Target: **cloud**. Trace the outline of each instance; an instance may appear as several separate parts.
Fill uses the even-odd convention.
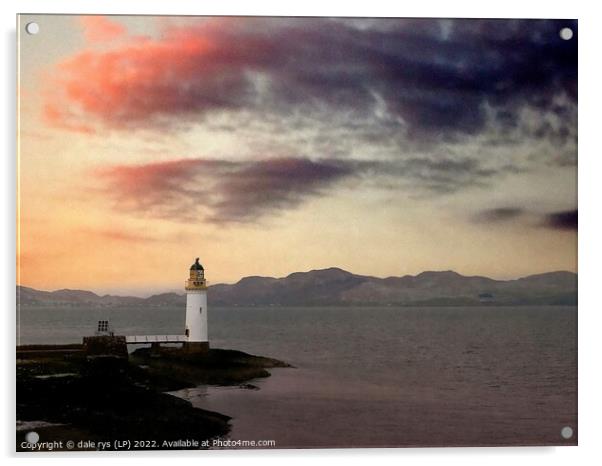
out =
[[[507,168],[490,168],[483,166],[481,162],[474,158],[466,157],[456,158],[440,156],[431,158],[413,158],[397,160],[385,165],[383,172],[392,175],[397,175],[401,180],[405,180],[415,191],[438,195],[450,194],[466,188],[487,186],[495,176],[503,176]]]
[[[489,209],[484,209],[473,216],[473,221],[479,223],[496,224],[512,222],[519,220],[527,220],[524,226],[539,227],[544,227],[555,230],[564,231],[576,231],[578,223],[578,211],[574,210],[562,211],[544,214],[535,210],[529,210],[519,207],[508,206],[504,207]]]
[[[278,157],[249,161],[234,161],[218,159],[184,159],[135,165],[120,165],[104,168],[96,172],[107,195],[115,202],[115,208],[141,215],[184,221],[202,220],[217,223],[259,223],[263,220],[297,208],[309,199],[325,196],[340,182],[353,178],[359,183],[371,183],[378,189],[420,196],[446,195],[470,186],[483,187],[496,176],[504,176],[504,171],[482,167],[477,160],[466,158],[457,160],[447,158],[423,159],[413,158],[390,161],[358,160],[335,158]]]
[[[108,229],[97,229],[99,230],[89,229],[83,230],[83,233],[89,235],[97,237],[103,240],[113,241],[127,243],[145,243],[158,241],[158,239],[147,234],[147,233],[127,231],[126,229],[110,228]]]
[[[308,198],[322,194],[326,188],[338,181],[353,174],[355,169],[349,164],[331,160],[314,161],[298,158],[279,158],[245,164],[219,181],[217,186],[221,196],[213,205],[213,213],[209,219],[216,222],[231,222],[251,220],[270,212],[287,210],[296,207]]]
[[[90,131],[106,128],[126,129],[162,125],[187,125],[201,121],[213,112],[233,112],[250,110],[261,114],[286,116],[294,112],[314,115],[325,123],[335,115],[356,119],[380,112],[383,118],[411,139],[424,140],[452,139],[481,132],[491,117],[501,129],[516,126],[519,110],[524,107],[562,115],[577,104],[577,40],[562,41],[557,31],[568,24],[576,33],[576,22],[554,20],[482,20],[384,19],[365,22],[326,19],[248,18],[206,18],[195,25],[168,28],[157,38],[132,38],[107,50],[85,49],[57,65],[53,83],[54,92],[48,96],[46,115],[52,123],[67,128],[85,128]],[[542,132],[562,135],[566,128],[546,128]],[[556,96],[564,96],[565,104],[558,106]]]
[[[84,31],[84,35],[87,41],[92,43],[110,41],[122,37],[126,35],[127,31],[123,25],[117,22],[111,20],[104,16],[94,15],[96,16],[83,16],[79,17],[80,23]]]
[[[546,227],[557,230],[573,231],[577,231],[578,225],[578,210],[570,210],[568,211],[564,211],[552,213],[546,215],[543,223]]]
[[[302,205],[306,200],[327,194],[337,184],[352,177],[381,189],[396,190],[411,197],[444,196],[464,189],[490,187],[503,177],[547,165],[573,168],[576,161],[577,38],[566,42],[558,37],[559,28],[569,26],[577,33],[576,21],[544,20],[331,19],[325,18],[199,18],[176,26],[172,24],[148,37],[122,35],[102,48],[93,43],[57,64],[48,82],[53,91],[44,96],[46,121],[63,129],[88,133],[111,131],[158,130],[154,134],[180,137],[179,130],[200,126],[194,137],[216,134],[216,141],[227,139],[232,158],[176,160],[110,167],[98,173],[117,208],[157,217],[192,220],[200,218],[218,223],[258,221]],[[480,221],[500,221],[513,219],[513,213],[495,209],[482,215]]]
[[[502,207],[496,208],[483,210],[477,214],[474,218],[474,220],[480,223],[494,223],[505,222],[513,220],[518,218],[522,216],[526,213],[524,209],[516,207]]]
[[[143,215],[168,218],[177,218],[188,220],[197,215],[199,207],[204,205],[209,200],[212,193],[208,188],[209,184],[201,182],[198,178],[202,175],[210,175],[220,173],[224,174],[228,164],[227,162],[195,159],[182,159],[165,162],[160,162],[137,165],[119,165],[101,169],[95,172],[103,184],[107,194],[114,200],[118,209],[133,211]]]
[[[219,160],[185,159],[140,165],[122,165],[99,170],[97,174],[105,184],[106,191],[114,200],[117,208],[133,211],[139,214],[185,221],[203,219],[215,223],[240,223],[257,222],[266,215],[296,207],[308,198],[320,195],[339,180],[354,174],[354,167],[343,162],[325,159],[314,161],[303,158],[287,157],[248,162],[235,162]]]

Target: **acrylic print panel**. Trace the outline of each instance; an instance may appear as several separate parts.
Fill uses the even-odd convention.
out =
[[[17,384],[17,450],[68,450],[565,445],[577,444],[577,261],[577,22],[572,20],[529,20],[21,15],[19,19],[19,162]]]

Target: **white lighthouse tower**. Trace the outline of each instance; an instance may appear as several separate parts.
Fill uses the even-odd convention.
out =
[[[190,275],[185,285],[186,295],[186,322],[185,333],[187,340],[184,345],[186,349],[193,351],[205,351],[209,349],[208,333],[207,304],[207,287],[204,275],[204,269],[197,257],[195,262],[190,268]]]

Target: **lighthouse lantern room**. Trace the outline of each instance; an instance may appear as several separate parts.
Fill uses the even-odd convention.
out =
[[[190,275],[185,285],[186,295],[186,320],[185,335],[187,340],[184,346],[192,350],[204,350],[209,348],[208,337],[207,300],[207,286],[204,274],[204,269],[197,257],[195,262],[190,268]]]

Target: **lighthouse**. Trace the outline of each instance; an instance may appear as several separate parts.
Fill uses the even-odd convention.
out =
[[[190,273],[185,285],[186,295],[186,314],[185,335],[187,339],[184,345],[185,348],[191,351],[205,351],[209,349],[208,333],[207,304],[207,287],[204,275],[204,269],[197,257],[195,262],[190,268]]]

